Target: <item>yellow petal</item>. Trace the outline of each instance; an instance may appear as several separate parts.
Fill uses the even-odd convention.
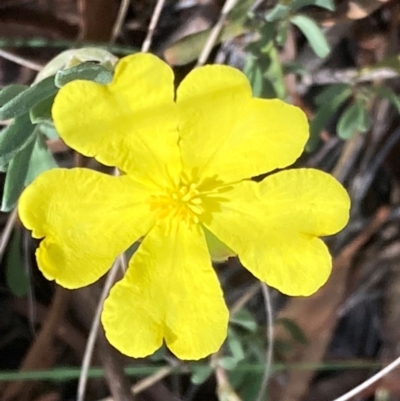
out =
[[[37,261],[40,269],[47,279],[52,280],[67,288],[78,288],[92,283],[106,273],[117,256],[124,251],[139,238],[148,232],[154,223],[149,205],[146,201],[149,195],[147,189],[132,181],[128,176],[113,177],[86,169],[77,168],[72,170],[60,169],[53,169],[42,174],[30,185],[25,190],[21,196],[18,207],[19,215],[24,226],[31,231],[34,238],[44,238],[36,252]]]
[[[117,65],[112,83],[106,86],[87,81],[74,81],[61,88],[55,100],[52,110],[52,114],[56,127],[62,138],[69,146],[87,156],[94,157],[105,165],[116,166],[130,175],[135,175],[136,179],[146,177],[159,183],[178,175],[181,169],[181,164],[178,146],[177,113],[174,97],[173,73],[169,66],[156,57],[149,54],[137,54],[121,59]]]
[[[303,168],[282,171],[267,177],[259,184],[261,195],[268,209],[268,213],[278,217],[282,224],[300,232],[318,236],[331,235],[341,230],[347,223],[349,218],[350,200],[346,191],[340,183],[331,175],[318,170]]]
[[[272,181],[269,187],[272,196],[261,195],[260,188],[266,190],[267,184],[260,185],[254,182],[246,181],[233,185],[231,190],[224,194],[229,201],[221,202],[219,210],[215,210],[211,218],[205,223],[208,229],[237,254],[244,266],[258,278],[288,295],[310,295],[326,282],[331,270],[331,258],[325,244],[316,235],[338,231],[342,227],[348,213],[348,200],[339,184],[322,172],[320,179],[333,197],[337,196],[336,214],[327,216],[338,217],[339,223],[332,222],[329,217],[325,218],[323,204],[325,199],[327,208],[332,204],[332,199],[327,199],[314,193],[315,197],[312,201],[319,206],[316,212],[308,205],[309,198],[305,195],[296,199],[288,187],[286,193],[289,199],[285,199],[283,194],[279,199],[277,190],[274,198]],[[279,174],[274,181],[276,188],[294,183],[285,179],[285,175],[281,176],[283,182],[279,182]],[[302,180],[306,190],[312,185],[312,181]],[[301,170],[298,177],[300,181],[307,175]],[[336,186],[336,190],[328,189],[329,185]]]
[[[158,224],[145,238],[132,259],[125,277],[113,287],[108,298],[105,302],[102,318],[107,337],[111,344],[124,354],[133,357],[143,357],[151,354],[161,346],[163,338],[171,351],[179,358],[197,360],[217,351],[225,339],[227,331],[228,313],[217,277],[212,268],[203,232],[199,226],[172,222],[169,230]]]
[[[251,98],[251,89],[246,77],[239,71],[231,67],[213,65],[192,70],[179,86],[177,93],[177,101],[179,113],[180,143],[183,161],[188,173],[193,170],[197,174],[204,177],[216,177],[225,182],[233,182],[290,165],[299,157],[302,152],[308,137],[308,124],[304,113],[298,108],[287,104],[279,100],[270,100]]]

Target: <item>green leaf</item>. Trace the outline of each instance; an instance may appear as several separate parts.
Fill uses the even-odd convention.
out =
[[[244,359],[245,358],[245,354],[241,339],[240,338],[236,331],[231,328],[228,328],[227,344],[233,357],[236,359],[234,360],[240,361]]]
[[[245,62],[244,72],[248,79],[251,85],[252,89],[253,96],[257,97],[261,97],[263,93],[263,85],[264,79],[263,74],[259,65],[256,60],[252,55],[248,55]]]
[[[293,74],[301,77],[307,75],[307,71],[304,66],[295,61],[291,61],[283,64],[283,71],[284,75],[289,74]]]
[[[18,117],[29,112],[29,110],[37,104],[56,93],[58,89],[54,83],[54,77],[51,76],[30,87],[16,96],[0,108],[0,120],[5,120]]]
[[[272,21],[282,20],[288,17],[289,13],[290,10],[288,6],[284,5],[278,3],[278,4],[269,11],[264,19],[268,22],[274,22]]]
[[[309,6],[313,6],[320,7],[326,9],[330,11],[334,11],[335,9],[335,5],[333,0],[293,0],[291,4],[291,8],[294,12],[304,7]]]
[[[293,320],[286,318],[278,318],[280,319],[276,319],[276,324],[280,324],[284,327],[294,340],[301,344],[305,344],[309,343],[303,331]]]
[[[365,105],[364,101],[357,99],[354,103],[349,106],[342,114],[338,122],[337,126],[337,130],[338,136],[342,139],[347,140],[351,138],[356,132],[365,132],[368,127],[368,114]]]
[[[57,131],[54,126],[54,124],[50,121],[43,121],[42,123],[38,124],[39,129],[41,133],[45,135],[48,139],[53,140],[57,140],[59,139],[59,135]]]
[[[396,109],[399,114],[400,112],[400,99],[393,90],[386,86],[380,85],[382,86],[373,86],[369,88],[370,91],[374,93],[380,97],[389,101],[389,103],[393,105]]]
[[[213,372],[213,368],[212,367],[208,365],[206,365],[208,366],[192,364],[191,367],[192,373],[191,378],[191,382],[198,385],[204,383]]]
[[[51,152],[48,148],[46,144],[45,137],[39,131],[35,142],[30,161],[28,170],[25,181],[25,186],[29,185],[38,175],[45,171],[58,167],[58,166]]]
[[[218,359],[218,365],[227,370],[232,370],[235,368],[236,368],[238,361],[233,357],[227,356]]]
[[[243,25],[246,21],[248,17],[249,10],[250,10],[253,4],[254,0],[240,0],[242,1],[238,1],[231,11],[229,12],[228,16],[228,20],[236,24]]]
[[[323,33],[314,20],[304,15],[299,14],[290,18],[290,21],[299,28],[299,30],[303,33],[311,47],[317,56],[324,58],[329,54],[330,50],[329,45]]]
[[[310,124],[310,137],[305,149],[310,152],[315,148],[319,140],[319,134],[326,126],[340,106],[352,95],[352,89],[349,85],[341,84],[330,86],[317,96],[316,101],[320,106]]]
[[[230,317],[230,323],[232,323],[245,329],[250,332],[254,332],[257,328],[257,324],[255,321],[253,316],[247,310],[243,309],[239,311],[234,315]]]
[[[113,77],[113,72],[101,65],[89,62],[86,62],[67,69],[58,71],[55,77],[55,85],[60,88],[66,84],[72,81],[77,80],[87,80],[96,82],[102,84],[107,84],[111,82]]]
[[[28,113],[15,119],[7,128],[3,129],[0,133],[0,165],[4,166],[19,152],[32,141],[33,141],[34,137],[33,133],[36,127],[31,123]]]
[[[260,28],[259,32],[260,34],[260,38],[256,43],[256,49],[260,48],[264,48],[264,47],[269,45],[274,39],[276,37],[277,27],[278,24],[274,22],[267,22]]]
[[[272,98],[277,97],[281,99],[285,99],[286,95],[286,87],[282,68],[282,64],[280,60],[279,53],[276,47],[271,43],[269,47],[263,50],[265,56],[260,61],[261,65],[261,69],[265,78],[264,83],[263,97],[268,98]]]
[[[28,86],[20,84],[12,84],[1,89],[0,94],[0,107],[7,103],[22,92],[28,88]]]
[[[34,141],[31,141],[28,145],[17,154],[9,164],[7,171],[6,176],[1,207],[1,212],[8,212],[14,208],[24,187],[29,168],[30,159],[34,148]]]
[[[29,287],[29,278],[25,269],[22,257],[21,234],[21,229],[16,229],[13,233],[10,240],[5,259],[6,281],[9,288],[14,295],[18,297],[21,297],[27,294]]]
[[[315,98],[315,103],[320,106],[325,105],[323,104],[329,103],[338,98],[342,98],[344,95],[346,99],[351,95],[352,91],[352,87],[348,84],[334,84],[326,88],[318,94]]]
[[[51,109],[54,101],[55,95],[55,94],[39,103],[32,108],[29,113],[30,114],[30,118],[33,124],[37,124],[41,122],[48,121],[52,119],[51,113]]]

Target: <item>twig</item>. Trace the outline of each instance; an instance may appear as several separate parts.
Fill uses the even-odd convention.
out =
[[[204,64],[208,58],[220,34],[227,17],[229,13],[233,8],[238,0],[226,0],[217,22],[213,28],[209,36],[205,45],[202,50],[197,62],[196,67],[200,66]]]
[[[119,7],[117,18],[113,27],[111,37],[109,41],[109,45],[113,45],[115,42],[121,31],[121,29],[127,14],[129,5],[130,4],[130,0],[122,0],[121,2],[120,9]]]
[[[272,303],[268,287],[265,283],[261,283],[261,287],[262,291],[264,297],[267,321],[267,327],[268,345],[266,355],[266,364],[260,389],[256,400],[261,401],[265,399],[265,394],[271,372],[273,357],[274,332],[273,327],[273,318]]]
[[[87,342],[82,362],[81,371],[79,379],[77,395],[77,401],[84,401],[85,394],[88,377],[88,373],[90,366],[97,337],[100,323],[100,318],[104,302],[108,294],[110,289],[114,283],[117,274],[120,267],[121,261],[119,257],[112,267],[108,274],[97,306],[90,330],[89,336]]]
[[[158,0],[153,12],[150,23],[148,29],[146,37],[142,45],[141,51],[143,52],[147,52],[150,48],[153,36],[162,10],[165,2],[165,0]]]
[[[42,65],[25,59],[24,58],[7,51],[3,50],[0,49],[0,57],[1,57],[8,60],[25,67],[36,71],[40,71],[44,68]]]
[[[136,395],[150,387],[169,375],[180,365],[176,363],[176,366],[168,366],[161,368],[153,374],[141,380],[131,387],[131,391],[133,395]],[[113,397],[107,397],[99,401],[114,401]]]
[[[399,77],[399,73],[392,69],[388,68],[379,68],[371,70],[360,70],[352,68],[341,70],[326,68],[312,74],[307,74],[303,76],[300,82],[297,86],[297,90],[301,94],[305,93],[308,88],[313,85],[324,85],[340,83],[346,83],[350,84],[397,78]]]
[[[400,365],[400,357],[394,360],[394,361],[377,373],[370,378],[343,395],[333,400],[334,401],[346,401],[359,394],[367,388],[382,378]]]
[[[1,261],[8,243],[10,239],[15,223],[17,219],[17,209],[15,208],[11,213],[8,218],[0,240],[0,261]]]
[[[35,341],[31,346],[29,350],[26,354],[20,368],[21,371],[37,370],[48,368],[53,365],[55,357],[55,352],[52,344],[56,336],[56,332],[60,322],[61,322],[68,304],[69,292],[61,287],[57,286],[49,311],[38,335]],[[36,383],[29,384],[19,381],[10,383],[8,387],[2,393],[1,400],[8,401],[22,398],[18,396],[23,392],[26,398]]]
[[[260,288],[259,283],[256,283],[251,286],[233,305],[231,309],[231,316],[235,315],[239,310],[243,308],[252,297],[258,292]]]

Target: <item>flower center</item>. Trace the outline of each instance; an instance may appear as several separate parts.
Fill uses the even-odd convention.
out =
[[[198,223],[199,221],[199,216],[204,212],[204,208],[202,196],[198,189],[198,185],[194,183],[182,184],[172,190],[168,190],[166,194],[159,195],[151,197],[151,208],[157,212],[158,218],[162,219],[169,216],[189,222]]]

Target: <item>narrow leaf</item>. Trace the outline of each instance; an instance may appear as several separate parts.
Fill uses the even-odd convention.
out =
[[[235,315],[231,316],[230,321],[230,323],[233,323],[245,329],[250,332],[255,332],[257,328],[257,324],[254,319],[254,318],[248,311],[243,309],[243,310],[238,311]]]
[[[0,133],[0,165],[3,166],[5,165],[20,151],[34,139],[33,133],[36,127],[31,123],[28,113],[15,119],[7,128],[3,129]]]
[[[42,101],[33,107],[29,112],[31,121],[32,123],[37,124],[41,122],[50,121],[52,117],[51,116],[51,109],[54,101],[55,95],[55,94]]]
[[[12,84],[1,89],[0,94],[0,107],[7,103],[19,94],[28,88],[28,86],[20,84]]]
[[[333,85],[317,96],[317,100],[320,105],[310,125],[310,137],[305,149],[310,152],[315,148],[319,140],[319,134],[327,125],[334,115],[334,114],[338,109],[352,94],[352,90],[350,86],[346,85]]]
[[[54,124],[50,121],[44,121],[39,124],[38,125],[40,132],[45,135],[48,139],[53,140],[57,140],[60,138],[58,133],[54,126]]]
[[[194,364],[191,366],[192,372],[191,379],[190,379],[193,384],[197,384],[198,385],[204,383],[213,372],[213,368],[212,367],[208,365],[204,366]]]
[[[371,92],[372,92],[385,99],[389,101],[396,109],[399,114],[400,112],[400,99],[393,90],[386,86],[380,85],[382,86],[373,86],[370,88]]]
[[[322,58],[326,57],[330,51],[329,45],[323,33],[319,27],[314,20],[304,15],[299,14],[294,16],[290,19],[293,24],[297,26],[304,35],[316,55]]]
[[[49,97],[57,92],[57,88],[54,83],[54,77],[51,76],[30,87],[16,96],[0,108],[0,120],[5,120],[18,117],[29,112],[29,110],[37,104]]]
[[[8,212],[13,209],[25,185],[25,181],[28,173],[30,160],[34,146],[34,141],[32,141],[22,150],[17,154],[9,164],[6,177],[1,207],[1,212]]]
[[[28,170],[25,181],[26,186],[30,184],[38,175],[45,171],[58,167],[58,166],[50,150],[48,149],[44,135],[40,133],[38,133],[37,137],[31,157]]]
[[[352,88],[350,85],[346,84],[342,83],[344,84],[337,84],[331,85],[319,93],[315,98],[315,102],[316,104],[321,106],[327,103],[331,102],[338,97],[341,97],[346,94],[347,94],[349,97],[352,92]]]
[[[67,69],[58,71],[55,77],[55,85],[60,88],[69,82],[76,80],[87,80],[96,82],[102,84],[107,84],[111,82],[113,77],[113,73],[109,70],[103,66],[90,62],[86,62]]]
[[[285,19],[289,14],[289,7],[278,3],[277,5],[270,10],[267,14],[265,18],[266,21],[271,22]]]
[[[326,9],[330,11],[334,11],[335,9],[335,5],[333,0],[293,0],[291,4],[291,8],[294,12],[304,7],[309,6],[315,6],[320,7]]]
[[[367,129],[368,125],[368,115],[363,101],[357,100],[344,111],[341,116],[338,122],[337,129],[338,136],[343,139],[346,140],[350,139],[356,132],[363,132]]]

